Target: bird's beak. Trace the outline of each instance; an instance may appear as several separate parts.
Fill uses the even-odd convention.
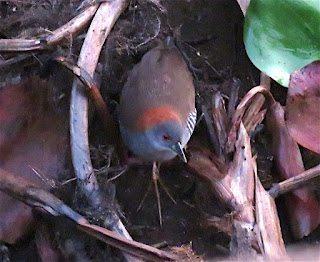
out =
[[[183,150],[182,146],[180,142],[179,142],[171,147],[174,152],[177,153],[177,154],[182,161],[186,163],[187,163],[187,159]]]

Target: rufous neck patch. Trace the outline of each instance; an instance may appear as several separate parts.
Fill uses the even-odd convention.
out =
[[[154,107],[156,108],[147,109],[149,110],[145,111],[143,115],[139,118],[137,127],[138,131],[145,131],[151,129],[153,126],[158,125],[165,122],[170,120],[174,120],[180,122],[181,124],[181,121],[179,115],[177,114],[171,109],[167,107]]]

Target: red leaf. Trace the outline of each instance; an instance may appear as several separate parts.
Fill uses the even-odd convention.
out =
[[[281,178],[286,179],[300,174],[305,171],[299,148],[297,144],[290,135],[284,121],[284,111],[279,103],[274,103],[270,108],[266,116],[267,126],[272,136],[272,152],[275,158],[275,161]],[[286,204],[289,211],[290,217],[289,216],[291,228],[295,238],[299,239],[309,234],[319,225],[320,219],[320,206],[313,193],[307,188],[300,188],[286,195]]]
[[[67,122],[66,114],[58,113],[53,101],[52,90],[55,88],[46,81],[41,81],[39,78],[33,77],[19,84],[3,87],[0,91],[0,167],[26,179],[36,184],[45,188],[51,187],[45,180],[40,178],[31,168],[38,170],[46,178],[56,180],[64,169],[65,162],[68,145],[68,130],[65,125]],[[0,241],[13,243],[30,229],[33,219],[30,207],[10,197],[4,193],[0,191]]]
[[[286,109],[286,123],[289,131],[294,140],[301,145],[319,154],[320,154],[320,105],[320,61],[317,61],[310,64],[298,71],[295,71],[291,76],[289,85]]]

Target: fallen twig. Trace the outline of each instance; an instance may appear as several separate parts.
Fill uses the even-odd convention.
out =
[[[284,194],[291,191],[301,187],[305,185],[311,181],[313,179],[319,176],[320,176],[320,165],[318,165],[298,175],[285,180],[272,186],[268,191],[270,195],[274,198],[278,197],[279,195]]]
[[[0,63],[0,70],[4,70],[5,69],[7,70],[13,66],[18,64],[22,61],[24,61],[33,57],[33,54],[27,53],[29,54],[20,54],[12,58],[5,60],[1,60]]]
[[[55,30],[47,37],[46,38],[46,42],[48,47],[51,47],[56,45],[65,39],[70,39],[70,37],[74,37],[76,35],[85,28],[85,27],[90,21],[96,12],[99,5],[95,3],[95,5],[90,6],[77,16],[71,20],[66,24]]]
[[[0,168],[0,190],[5,192],[11,196],[33,207],[40,208],[46,211],[53,216],[64,216],[76,223],[79,230],[84,232],[93,237],[133,255],[152,261],[175,260],[179,260],[178,256],[169,252],[163,251],[147,245],[126,238],[117,233],[113,232],[109,230],[95,225],[89,224],[87,220],[82,216],[63,203],[61,200],[45,190],[40,188],[31,182],[21,177]]]
[[[0,51],[5,52],[3,51],[10,52],[22,52],[40,50],[46,49],[46,42],[45,40],[35,39],[0,39]]]
[[[72,88],[70,111],[70,132],[72,160],[79,187],[86,197],[91,206],[98,210],[108,209],[108,215],[105,215],[104,226],[109,227],[114,231],[124,236],[129,239],[132,239],[122,223],[112,203],[106,203],[103,199],[94,173],[90,156],[90,152],[88,138],[88,100],[83,88],[75,79]],[[91,77],[93,77],[100,53],[106,38],[120,15],[130,2],[127,0],[115,0],[117,1],[104,2],[100,5],[96,14],[89,28],[80,53],[78,62],[78,66],[88,72]],[[128,261],[132,261],[137,260],[130,255],[124,254]]]
[[[0,39],[0,52],[21,52],[41,50],[50,49],[65,39],[70,39],[70,37],[73,37],[83,30],[87,24],[88,24],[95,13],[99,5],[97,4],[87,8],[86,10],[71,20],[66,24],[59,28],[55,30],[48,36],[41,36],[37,39]]]

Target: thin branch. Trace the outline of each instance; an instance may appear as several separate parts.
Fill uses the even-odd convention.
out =
[[[88,100],[86,95],[85,95],[83,86],[79,86],[77,81],[75,80],[73,84],[70,109],[70,124],[72,156],[72,159],[76,175],[79,180],[83,182],[82,189],[86,196],[97,204],[101,202],[101,200],[97,199],[92,194],[98,190],[97,182],[93,172],[92,162],[91,164],[88,136]],[[93,77],[100,53],[103,44],[112,27],[121,13],[126,7],[130,1],[123,1],[119,1],[106,2],[102,3],[97,12],[91,24],[81,50],[78,62],[78,66],[82,68]]]
[[[85,28],[85,26],[89,23],[96,11],[99,5],[97,4],[89,7],[77,16],[61,27],[53,31],[51,35],[50,35],[46,38],[47,46],[50,47],[54,46],[61,42],[62,40],[71,38],[70,37],[71,35],[74,39],[75,34],[76,35]]]
[[[72,158],[75,174],[78,179],[78,183],[82,191],[87,198],[89,203],[94,207],[101,209],[106,208],[110,211],[109,216],[104,221],[104,226],[109,227],[114,231],[124,236],[129,239],[132,239],[122,223],[116,211],[111,207],[112,203],[104,203],[94,172],[90,156],[88,136],[88,100],[83,86],[75,79],[72,88],[70,110],[70,134]],[[78,66],[86,71],[92,78],[95,71],[102,47],[106,38],[120,15],[129,4],[129,0],[115,0],[113,1],[103,2],[99,7],[95,16],[89,28],[80,53],[78,62]],[[129,261],[136,261],[137,259],[128,254],[124,253],[125,258]]]
[[[46,49],[46,41],[38,39],[0,39],[0,51],[5,52],[3,51],[12,52],[22,52],[40,50]]]
[[[144,244],[139,242],[127,239],[119,234],[98,226],[90,224],[88,222],[84,217],[76,212],[55,196],[45,190],[40,188],[31,182],[21,177],[0,168],[0,190],[21,201],[33,207],[40,208],[46,211],[53,216],[64,216],[66,217],[78,225],[78,229],[93,237],[122,250],[135,256],[137,256],[150,261],[179,260],[178,256],[169,252],[166,252]]]
[[[113,232],[101,227],[87,223],[79,223],[79,229],[104,242],[120,249],[135,256],[140,257],[149,261],[181,261],[178,256],[169,252],[163,251],[155,248],[136,241],[127,239],[117,233]]]
[[[5,60],[1,60],[0,63],[0,70],[4,70],[5,69],[7,70],[13,66],[18,64],[23,61],[24,61],[33,57],[33,54],[29,53],[27,54],[20,54],[12,58]]]
[[[59,28],[55,30],[48,36],[39,37],[38,39],[0,39],[0,52],[22,52],[39,50],[43,50],[52,48],[63,40],[68,39],[72,36],[73,37],[83,30],[90,21],[95,13],[99,5],[97,4],[87,8],[86,10],[71,20],[66,24]]]
[[[311,181],[313,179],[319,176],[320,176],[320,164],[296,176],[290,178],[277,184],[276,184],[268,191],[270,195],[274,198],[278,197],[279,195],[284,194],[291,191],[301,187],[305,185]]]

